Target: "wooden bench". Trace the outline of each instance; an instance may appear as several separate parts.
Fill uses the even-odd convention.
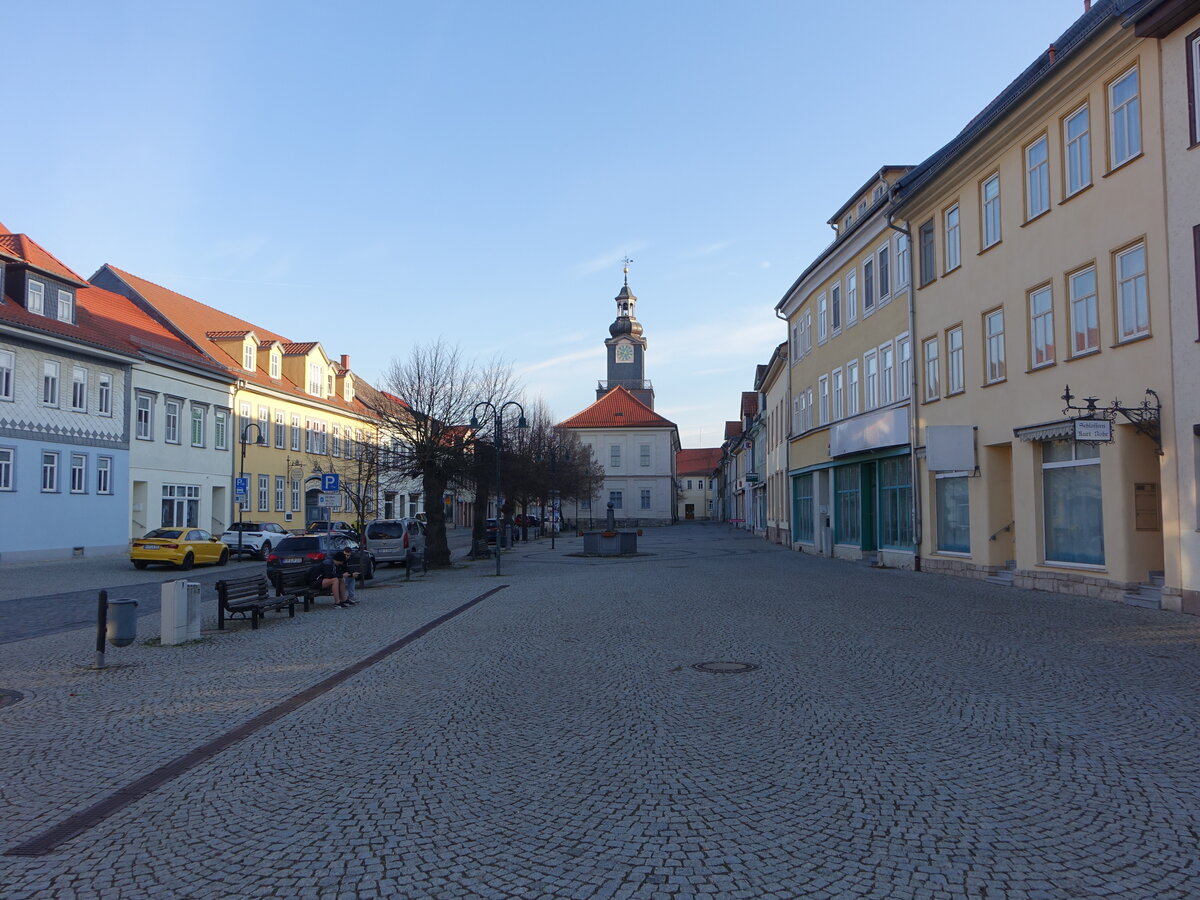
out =
[[[289,612],[289,617],[294,617],[297,596],[279,594],[271,596],[267,578],[261,575],[235,579],[219,580],[216,585],[218,600],[218,629],[224,630],[226,617],[251,615],[252,629],[257,629],[259,620],[267,610],[281,610],[286,607]]]
[[[310,610],[316,597],[325,592],[309,580],[309,566],[295,569],[277,571],[270,576],[279,597],[291,597],[302,601],[305,612]]]

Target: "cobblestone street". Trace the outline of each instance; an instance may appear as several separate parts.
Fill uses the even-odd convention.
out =
[[[0,711],[0,851],[12,851],[100,801],[399,641],[401,645],[204,758],[192,758],[155,786],[41,855],[0,856],[0,895],[6,898],[781,897],[826,898],[1196,898],[1200,893],[1200,618],[803,556],[720,526],[683,525],[645,533],[637,559],[584,559],[578,538],[532,543],[505,555],[503,578],[485,561],[364,589],[357,608],[271,616],[256,632],[241,624],[216,634],[214,589],[205,584],[206,637],[196,645],[157,647],[157,615],[142,617],[138,644],[109,652],[109,670],[91,671],[92,637],[86,628],[2,645],[0,687],[25,695]],[[713,674],[692,666],[715,661],[751,663],[753,671]],[[407,642],[403,638],[497,588],[502,588]]]

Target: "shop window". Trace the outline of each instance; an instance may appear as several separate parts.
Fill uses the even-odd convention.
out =
[[[1072,440],[1042,442],[1042,496],[1046,562],[1103,565],[1105,560],[1099,450],[1096,445],[1080,443]]]
[[[835,482],[835,542],[841,544],[861,544],[861,520],[860,467],[857,463],[840,467],[834,470]]]
[[[909,549],[913,545],[910,511],[912,507],[912,493],[910,473],[910,460],[908,456],[882,459],[879,464],[880,542],[883,547]]]
[[[795,514],[794,533],[796,541],[810,543],[814,542],[814,513],[813,474],[799,475],[793,479],[793,506]]]
[[[937,475],[935,492],[937,529],[937,549],[944,552],[963,553],[970,553],[969,504],[969,485],[966,473],[947,473]]]

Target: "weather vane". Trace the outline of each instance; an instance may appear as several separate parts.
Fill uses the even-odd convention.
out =
[[[622,260],[626,286],[628,286],[628,280],[629,266],[634,260],[626,254]]]

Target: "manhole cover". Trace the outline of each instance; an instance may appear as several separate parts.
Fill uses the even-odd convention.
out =
[[[23,694],[17,691],[5,689],[0,689],[0,708],[13,705],[23,699]]]
[[[757,670],[759,666],[751,663],[732,661],[711,661],[693,664],[692,668],[698,671],[713,674],[738,674]]]

